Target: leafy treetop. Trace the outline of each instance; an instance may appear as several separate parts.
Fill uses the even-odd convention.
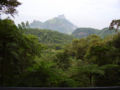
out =
[[[0,0],[0,15],[3,13],[12,15],[13,16],[16,12],[17,14],[16,7],[22,4],[16,0]]]
[[[112,21],[109,27],[110,31],[112,29],[115,29],[117,32],[120,26],[120,19],[118,20],[112,20]],[[115,27],[116,25],[116,29]]]

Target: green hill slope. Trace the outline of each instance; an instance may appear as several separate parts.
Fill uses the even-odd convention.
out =
[[[93,34],[97,34],[101,31],[100,30],[92,28],[79,28],[75,30],[72,34],[73,36],[77,38],[81,38],[86,37]]]
[[[90,35],[95,34],[103,38],[108,36],[116,34],[115,30],[110,30],[107,28],[105,28],[101,30],[96,29],[92,28],[79,28],[75,30],[72,34],[73,36],[77,38],[81,38],[86,37]]]
[[[103,29],[97,34],[103,38],[108,36],[116,34],[115,30],[110,30],[107,28],[105,28]]]
[[[26,31],[26,34],[30,34],[34,35],[38,37],[40,42],[46,44],[64,44],[69,43],[74,39],[73,36],[68,35],[66,34],[60,33],[56,31],[54,31],[43,29],[30,29]]]

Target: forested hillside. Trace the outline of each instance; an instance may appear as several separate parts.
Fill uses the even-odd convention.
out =
[[[119,42],[120,38],[120,35],[118,34],[113,37],[111,37],[103,39],[100,37],[96,35],[92,35],[88,37],[80,39],[76,39],[72,41],[73,42],[67,44],[67,41],[63,48],[46,48],[47,45],[48,47],[48,43],[57,43],[53,41],[55,40],[49,42],[50,38],[54,38],[55,35],[55,39],[60,35],[61,38],[64,37],[63,41],[68,39],[69,40],[68,36],[69,37],[71,38],[71,36],[61,34],[57,32],[53,32],[46,30],[39,30],[29,29],[23,33],[23,29],[22,31],[15,25],[13,21],[9,20],[0,20],[0,54],[0,66],[1,66],[0,70],[1,80],[0,85],[2,86],[33,87],[88,87],[109,86],[116,86],[120,85],[119,79],[120,71],[119,72],[120,66],[119,67],[120,61],[120,54],[119,56],[120,50]],[[54,33],[53,36],[46,36],[43,34],[50,34]],[[58,42],[60,46],[62,42]],[[35,35],[29,35],[31,34],[29,33],[33,34]],[[50,37],[48,40],[47,37]]]
[[[96,29],[92,28],[79,28],[75,30],[72,34],[73,36],[77,38],[81,38],[86,37],[93,34],[97,35],[103,38],[106,38],[104,37],[110,36],[116,34],[115,30],[110,30],[107,28],[105,28],[101,30]]]
[[[23,25],[16,25],[14,21],[9,18],[5,19],[0,19],[0,87],[56,87],[105,87],[120,86],[120,35],[119,30],[120,24],[120,20],[113,20],[109,28],[110,30],[107,29],[103,29],[102,31],[98,32],[98,31],[94,29],[88,30],[88,28],[84,30],[80,30],[84,33],[80,33],[84,38],[77,36],[78,38],[77,39],[69,35],[68,35],[54,31],[47,30],[43,29],[32,29],[23,23],[21,24]],[[9,14],[13,16],[16,12],[16,7],[21,4],[16,0],[1,0],[0,3],[1,8],[0,13]],[[109,33],[113,33],[112,36],[106,37]],[[112,30],[116,30],[116,34],[114,34],[114,31],[109,31]],[[79,29],[78,28],[78,32],[74,33],[75,34],[79,33]],[[117,28],[114,29],[114,28],[117,24]]]
[[[77,29],[71,34],[77,38],[81,38],[86,37],[93,34],[98,34],[100,31],[98,29],[90,28],[79,28]]]
[[[39,40],[39,42],[46,44],[66,44],[72,42],[72,40],[75,38],[73,36],[61,33],[57,32],[58,31],[53,31],[45,29],[28,29],[24,32],[27,34],[31,34],[37,36]]]
[[[103,38],[109,36],[111,36],[117,33],[115,30],[109,30],[109,28],[105,28],[103,29],[97,34]]]

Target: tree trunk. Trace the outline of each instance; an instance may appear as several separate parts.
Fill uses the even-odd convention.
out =
[[[91,74],[89,75],[90,85],[92,87],[94,87],[93,75]]]
[[[1,54],[2,59],[0,63],[1,63],[0,70],[1,70],[0,73],[1,71],[0,80],[0,86],[3,87],[4,86],[4,82],[5,78],[4,79],[5,75],[4,73],[5,71],[5,64],[6,52],[6,43],[4,42],[3,41]]]

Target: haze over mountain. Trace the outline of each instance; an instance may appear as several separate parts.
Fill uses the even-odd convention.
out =
[[[82,28],[80,26],[79,28],[77,27],[68,20],[66,18],[64,15],[60,15],[56,17],[48,20],[44,22],[39,21],[35,20],[31,23],[30,24],[30,28],[46,29],[53,30],[51,31],[56,31],[67,34],[71,34],[76,38],[83,38],[93,34],[95,34],[103,38],[108,36],[111,35],[115,34],[116,32],[113,30],[109,30],[108,27],[102,29],[98,29],[87,27],[89,28],[85,27]]]
[[[44,29],[48,29],[56,31],[63,33],[69,34],[73,32],[77,27],[70,22],[70,21],[66,19],[64,15],[58,15],[60,16],[51,19],[44,22],[42,22],[34,20],[30,25],[31,28],[37,28]]]
[[[39,20],[43,22],[49,19],[54,18],[54,17],[59,15],[64,14],[67,18],[69,20],[79,27],[89,27],[101,29],[108,26],[113,19],[119,19],[120,17],[120,0],[51,0],[29,0],[29,2],[28,4],[28,0],[18,0],[23,4],[17,8],[18,12],[19,12],[18,15],[14,16],[17,18],[13,18],[16,23],[16,24],[20,24],[21,22],[25,22],[27,21],[32,22],[34,20]]]

